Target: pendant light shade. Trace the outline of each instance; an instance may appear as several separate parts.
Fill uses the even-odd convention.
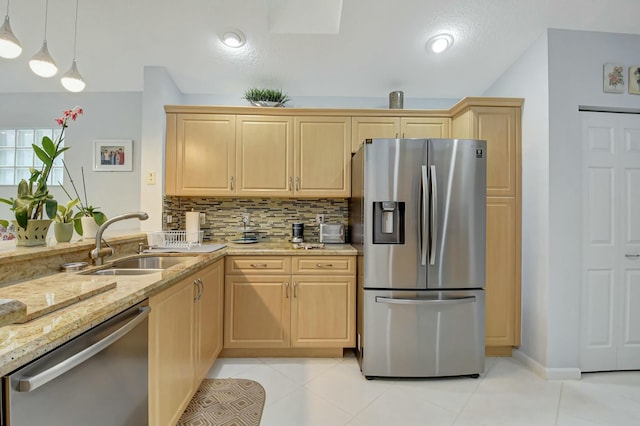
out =
[[[62,76],[61,81],[64,88],[71,92],[80,92],[85,89],[86,84],[78,70],[76,61],[74,58],[71,68]]]
[[[72,92],[81,92],[87,86],[78,70],[76,60],[77,31],[78,7],[78,0],[76,0],[76,14],[75,19],[74,42],[74,55],[72,65],[70,69],[61,77],[61,82],[64,88]]]
[[[36,75],[47,78],[54,76],[57,72],[58,68],[55,62],[51,56],[48,50],[46,37],[47,33],[48,2],[48,0],[46,0],[45,13],[44,40],[41,50],[36,53],[29,62],[29,66]]]
[[[9,18],[9,0],[7,2],[7,11],[3,25],[0,28],[0,57],[4,58],[11,59],[18,57],[22,53],[22,48],[20,43],[13,33],[11,29]]]
[[[54,76],[57,72],[58,68],[55,62],[51,56],[48,50],[47,45],[47,41],[45,40],[41,49],[38,53],[35,54],[29,62],[29,66],[36,75],[47,78]]]

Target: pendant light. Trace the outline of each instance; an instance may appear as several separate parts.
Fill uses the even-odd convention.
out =
[[[76,14],[75,19],[74,42],[74,53],[72,65],[70,69],[62,76],[61,81],[63,87],[69,91],[74,92],[79,92],[85,89],[86,84],[83,79],[79,72],[77,67],[76,56],[77,34],[78,6],[78,0],[76,0]]]
[[[50,54],[47,47],[47,29],[48,7],[48,0],[46,0],[45,11],[44,41],[41,50],[33,56],[29,63],[30,68],[36,75],[47,78],[54,76],[58,70],[57,66]]]
[[[22,50],[20,43],[13,33],[10,26],[9,15],[9,0],[7,0],[7,10],[4,22],[0,29],[0,57],[10,59],[16,58],[21,54]]]

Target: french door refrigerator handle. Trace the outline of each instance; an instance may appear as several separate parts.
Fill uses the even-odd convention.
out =
[[[475,302],[477,296],[469,296],[457,298],[439,299],[407,299],[389,298],[380,296],[376,296],[376,303],[396,304],[415,305],[447,305],[468,303]]]
[[[83,363],[111,345],[127,334],[148,317],[151,308],[147,306],[140,308],[138,314],[130,321],[115,331],[94,344],[81,351],[48,369],[28,378],[21,378],[18,382],[18,392],[29,392],[33,391]]]
[[[435,165],[430,165],[431,175],[431,212],[430,216],[431,220],[431,240],[429,245],[430,253],[430,264],[435,265],[436,248],[437,240],[437,228],[438,224],[437,217],[438,206],[437,185],[436,169]]]
[[[425,266],[427,261],[428,239],[428,223],[427,216],[428,208],[427,193],[428,177],[427,168],[424,164],[421,168],[421,199],[422,203],[421,207],[420,224],[420,245],[421,265]]]

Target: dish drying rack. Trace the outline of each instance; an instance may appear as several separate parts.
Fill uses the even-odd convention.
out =
[[[167,231],[148,233],[147,236],[148,242],[151,247],[158,248],[185,248],[189,249],[193,247],[198,247],[202,245],[204,230],[199,231]]]

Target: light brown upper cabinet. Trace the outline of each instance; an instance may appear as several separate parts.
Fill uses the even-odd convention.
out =
[[[449,137],[451,119],[446,117],[389,117],[371,116],[369,117],[352,117],[352,152],[356,152],[364,140],[372,138],[444,138]]]
[[[237,148],[236,153],[237,187],[237,196],[266,196],[285,197],[293,195],[293,117],[287,116],[237,116],[236,133]]]
[[[235,139],[236,115],[214,114],[182,114],[168,113],[167,118],[166,146],[165,192],[169,195],[200,196],[219,196],[232,195],[235,191],[233,179],[235,175]]]
[[[294,118],[294,195],[301,197],[349,197],[351,180],[351,117],[328,117],[307,116]]]
[[[518,176],[519,147],[520,127],[520,108],[491,106],[475,106],[468,109],[453,120],[453,137],[466,137],[487,140],[487,196],[515,196]]]

